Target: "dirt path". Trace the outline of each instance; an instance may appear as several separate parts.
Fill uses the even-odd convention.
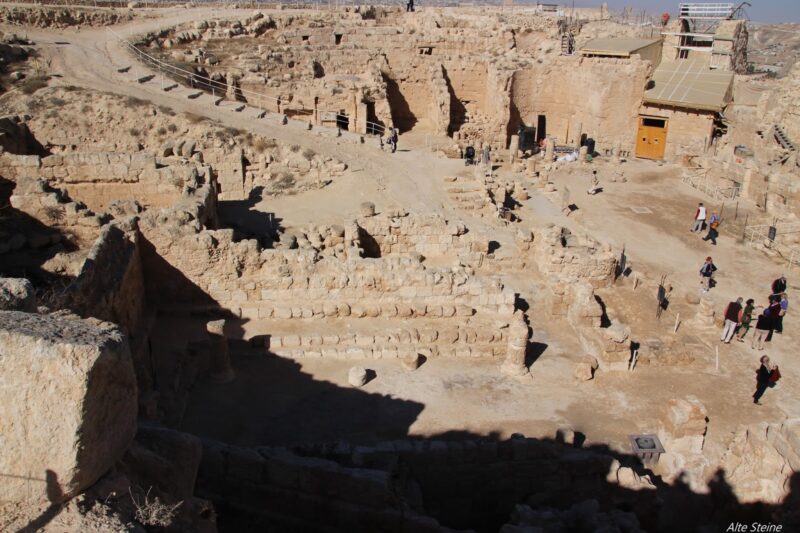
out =
[[[292,121],[286,126],[279,125],[277,114],[269,115],[264,119],[255,118],[259,110],[251,107],[237,113],[229,102],[216,107],[210,94],[189,100],[186,95],[196,92],[184,87],[164,92],[161,75],[149,83],[139,84],[134,80],[147,74],[158,74],[137,61],[119,41],[115,33],[125,37],[154,31],[186,22],[208,18],[246,18],[248,11],[195,8],[190,11],[183,9],[160,10],[161,17],[138,20],[113,27],[113,33],[104,29],[52,31],[48,30],[31,30],[26,33],[41,46],[44,56],[50,59],[52,72],[60,77],[58,83],[135,97],[182,112],[189,112],[206,116],[226,126],[276,138],[281,143],[298,145],[344,161],[359,176],[354,177],[354,187],[348,187],[332,197],[325,188],[326,201],[313,203],[313,213],[323,218],[327,215],[342,217],[342,204],[350,206],[358,201],[370,200],[380,205],[381,201],[403,206],[412,211],[441,211],[445,209],[442,177],[464,168],[460,162],[439,158],[426,151],[403,149],[402,137],[399,151],[394,155],[380,150],[376,139],[367,139],[367,146],[336,138],[333,131],[315,127],[313,132],[307,131],[305,123]],[[269,205],[258,206],[271,211],[275,209],[274,200],[269,200]],[[117,69],[131,67],[129,72],[122,74]],[[302,209],[308,207],[300,205],[293,208]]]

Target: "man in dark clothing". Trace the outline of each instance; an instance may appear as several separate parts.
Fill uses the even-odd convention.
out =
[[[754,404],[760,405],[760,399],[768,387],[772,385],[771,377],[773,369],[776,368],[771,362],[768,356],[764,355],[760,358],[761,365],[756,373],[757,381],[757,388],[753,396]]]
[[[725,310],[724,317],[724,326],[720,340],[726,343],[730,343],[737,327],[740,323],[740,315],[742,308],[743,298],[739,297],[737,300],[729,303]]]
[[[786,277],[782,275],[782,276],[774,281],[773,282],[771,287],[772,291],[772,295],[778,295],[785,292],[787,287]]]
[[[407,12],[414,12],[414,0],[408,0],[407,5]]]

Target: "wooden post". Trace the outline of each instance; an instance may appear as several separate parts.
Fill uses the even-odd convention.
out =
[[[715,366],[716,372],[719,372],[719,348],[717,345],[715,348],[716,353],[715,356]]]
[[[734,221],[738,220],[738,213],[739,201],[737,200],[735,208],[735,214]]]
[[[749,214],[747,214],[746,217],[744,224],[743,235],[743,240],[747,239],[746,238],[746,232],[749,216]]]
[[[680,324],[680,315],[681,314],[677,313],[674,328],[673,333],[677,333],[678,328]]]
[[[633,286],[633,290],[637,290],[636,289],[638,285],[638,276],[635,272],[634,274]]]

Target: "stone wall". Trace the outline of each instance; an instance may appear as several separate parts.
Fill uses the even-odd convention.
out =
[[[367,234],[360,243],[362,248],[366,247],[364,240],[370,237],[379,248],[380,255],[418,253],[426,257],[447,257],[468,259],[475,254],[484,254],[488,252],[488,239],[480,238],[469,232],[462,222],[447,220],[439,214],[409,214],[404,211],[398,211],[371,217],[359,217],[356,222]]]
[[[31,26],[45,28],[62,28],[78,26],[103,26],[110,25],[134,19],[134,12],[130,10],[117,9],[77,8],[73,6],[68,9],[54,6],[33,8],[28,6],[0,6],[0,23],[23,26]]]
[[[82,314],[118,324],[126,334],[136,334],[145,309],[143,272],[139,252],[139,233],[135,218],[123,222],[115,221],[104,226],[99,237],[91,249],[75,281],[70,286],[70,307]]]
[[[78,202],[71,201],[62,190],[50,187],[45,180],[26,177],[17,177],[15,187],[10,199],[11,206],[46,225],[59,230],[66,231],[75,236],[84,243],[93,242],[99,234],[101,226],[108,221],[107,215],[97,215]],[[36,156],[21,156],[16,160],[21,162],[25,158]]]
[[[276,525],[288,522],[301,529],[317,529],[323,525],[333,531],[356,530],[406,531],[403,526],[415,531],[442,531],[444,526],[462,530],[496,530],[507,518],[514,505],[528,498],[537,504],[558,506],[586,498],[600,499],[602,506],[637,501],[637,511],[644,513],[655,503],[655,492],[635,490],[653,487],[646,477],[638,478],[629,466],[622,466],[610,456],[549,441],[517,437],[509,440],[473,439],[443,441],[431,440],[403,440],[383,442],[373,446],[358,446],[345,443],[310,445],[293,449],[266,447],[243,449],[206,440],[197,483],[198,494],[219,504],[234,506],[246,515],[259,516]],[[601,495],[596,489],[607,480],[609,488]]]
[[[520,120],[527,126],[538,127],[538,115],[546,116],[546,134],[556,138],[558,144],[575,144],[584,133],[597,141],[596,150],[600,152],[617,144],[624,150],[633,151],[638,114],[646,81],[652,69],[651,64],[636,57],[629,59],[559,57],[515,72],[511,89],[512,107],[516,109]],[[512,110],[509,130],[516,132],[519,125]]]
[[[206,167],[165,160],[158,164],[154,155],[144,152],[132,153],[90,153],[72,152],[41,157],[37,156],[17,156],[3,153],[0,163],[8,167],[7,177],[15,181],[24,178],[42,178],[52,185],[66,190],[72,199],[81,202],[94,211],[106,211],[110,203],[116,200],[134,199],[144,206],[162,207],[172,205],[180,195],[184,186],[195,182],[199,176],[210,175]]]

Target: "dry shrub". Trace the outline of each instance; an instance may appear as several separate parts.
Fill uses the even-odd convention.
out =
[[[63,207],[55,205],[45,206],[42,211],[50,223],[55,224],[62,222],[65,217],[65,211]]]
[[[187,121],[188,121],[193,124],[197,124],[205,120],[205,117],[202,116],[194,113],[188,112],[187,111],[184,115]]]
[[[134,97],[128,96],[125,101],[126,105],[130,107],[140,107],[147,106],[150,104],[144,100]]]
[[[157,130],[157,134],[160,136],[165,136],[167,133],[167,129],[163,127],[159,127]]]
[[[149,496],[152,486],[147,492],[142,499],[135,498],[129,488],[129,492],[133,503],[136,510],[133,518],[144,526],[157,527],[166,527],[171,526],[183,501],[170,505],[162,503],[158,497],[154,497],[151,501]]]
[[[274,148],[278,145],[275,140],[261,137],[259,137],[254,141],[253,146],[254,150],[259,153],[263,153],[266,149]]]
[[[139,130],[135,128],[130,128],[128,131],[129,134],[133,137],[139,137],[140,133],[141,134],[140,130]]]
[[[167,130],[171,133],[175,133],[176,132],[178,128],[177,127],[174,123],[172,123],[167,126]]]
[[[302,148],[298,145],[291,145],[289,148],[289,149],[292,153],[296,153],[300,151],[301,149]]]
[[[316,154],[314,150],[309,148],[307,148],[303,150],[302,154],[305,159],[310,161]]]
[[[43,88],[48,85],[48,78],[45,76],[37,76],[25,80],[20,87],[21,92],[26,95],[30,95]]]
[[[278,180],[273,183],[273,189],[280,191],[286,190],[292,188],[296,184],[296,180],[292,174],[288,172],[284,172],[279,175]]]

